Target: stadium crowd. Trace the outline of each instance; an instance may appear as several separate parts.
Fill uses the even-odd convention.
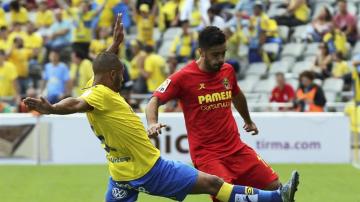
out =
[[[209,25],[219,26],[227,36],[227,51],[225,60],[233,66],[238,75],[240,88],[248,95],[248,103],[266,103],[273,102],[288,103],[292,106],[276,108],[282,111],[307,111],[322,112],[327,102],[344,102],[350,100],[348,96],[343,96],[345,91],[360,89],[360,43],[358,43],[358,20],[357,11],[360,6],[356,1],[347,2],[343,0],[290,0],[286,2],[274,0],[266,1],[244,0],[153,0],[23,0],[5,1],[1,2],[0,13],[0,112],[28,112],[20,100],[26,96],[32,97],[45,96],[51,104],[69,96],[79,96],[93,74],[91,61],[111,44],[113,19],[118,13],[122,13],[123,24],[126,31],[126,42],[120,46],[119,56],[126,67],[124,75],[123,95],[135,109],[141,110],[149,95],[169,76],[189,61],[197,58],[197,36],[199,31]],[[164,107],[164,111],[176,111],[181,110],[175,100]],[[355,101],[360,100],[357,95]]]

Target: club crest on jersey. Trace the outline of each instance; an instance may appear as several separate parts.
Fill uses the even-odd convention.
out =
[[[171,80],[170,79],[166,79],[158,88],[159,89],[155,90],[161,93],[164,93],[168,87],[171,82]]]
[[[227,88],[227,90],[231,89],[231,86],[229,82],[228,78],[224,78],[223,83],[223,84],[226,90]]]

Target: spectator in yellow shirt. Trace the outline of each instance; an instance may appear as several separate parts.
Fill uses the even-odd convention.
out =
[[[10,33],[8,37],[8,42],[7,42],[9,47],[13,47],[12,46],[14,42],[15,38],[20,38],[25,42],[28,36],[28,34],[24,31],[22,29],[22,24],[21,24],[17,22],[16,21],[13,25],[13,29]]]
[[[51,10],[48,10],[47,6],[47,2],[46,1],[42,1],[39,3],[39,7],[37,13],[36,11],[35,23],[37,27],[37,28],[50,27],[53,22],[54,22],[54,18],[53,14]]]
[[[108,28],[102,27],[100,28],[98,28],[95,35],[96,38],[91,41],[90,46],[90,57],[91,59],[95,59],[98,54],[103,51],[108,47],[108,37],[110,33],[110,31]]]
[[[9,97],[18,98],[20,97],[18,93],[17,75],[16,68],[11,62],[7,62],[5,59],[5,52],[2,50],[0,50],[0,97]]]
[[[122,0],[108,0],[104,7],[104,8],[99,17],[97,27],[102,28],[111,28],[113,22],[114,17],[112,9]],[[106,0],[96,0],[97,5],[101,6],[104,2]]]
[[[347,40],[345,33],[344,34],[341,30],[335,29],[334,29],[323,36],[323,41],[328,47],[330,54],[336,54],[336,52],[341,52],[345,57],[348,53]]]
[[[5,27],[9,25],[8,24],[5,13],[4,9],[1,7],[0,8],[0,27],[5,26]]]
[[[286,10],[283,14],[276,17],[275,18],[275,19],[279,25],[283,25],[291,27],[306,24],[309,19],[310,9],[307,4],[307,0],[288,0],[288,3],[284,6],[286,6]]]
[[[151,12],[148,4],[141,4],[139,9],[140,13],[138,13],[134,8],[134,19],[133,19],[137,26],[137,40],[139,40],[142,44],[147,45],[151,45],[151,46],[155,45],[155,42],[153,38],[153,35],[155,23],[155,14],[157,7],[158,6],[154,5]]]
[[[334,59],[334,65],[332,69],[332,75],[333,77],[343,79],[345,84],[345,88],[349,88],[350,89],[352,81],[352,79],[351,68],[350,68],[348,63],[344,58],[341,52],[339,52],[335,54]]]
[[[195,58],[196,47],[197,39],[197,34],[191,31],[189,26],[189,22],[190,21],[186,20],[181,22],[182,28],[182,33],[174,38],[170,51],[171,53],[175,54],[179,63],[187,62],[190,58],[191,59]]]
[[[36,28],[34,24],[32,22],[28,22],[27,25],[27,36],[25,39],[25,48],[34,49],[41,49],[43,46],[43,40],[42,36],[38,33],[36,32]]]
[[[154,92],[161,84],[166,78],[166,71],[165,66],[166,68],[165,60],[159,55],[155,53],[154,52],[153,47],[149,46],[145,46],[145,51],[147,54],[144,64],[144,68],[139,70],[141,71],[142,76],[146,79],[147,89],[148,87],[148,92]]]
[[[28,62],[30,58],[31,58],[33,54],[32,50],[24,48],[24,41],[20,38],[14,38],[14,43],[12,47],[9,52],[9,61],[13,63],[16,67],[18,77],[20,92],[21,94],[25,94],[28,87],[29,81],[28,77],[29,73],[29,64]]]
[[[159,6],[160,11],[160,15],[163,22],[160,23],[164,23],[164,28],[167,29],[167,28],[177,26],[179,23],[179,7],[181,4],[180,0],[169,0],[165,3],[160,7]]]
[[[94,18],[100,14],[104,8],[104,6],[108,0],[104,0],[104,3],[95,10],[91,10],[91,5],[89,1],[82,1],[79,8],[69,8],[64,0],[59,0],[59,4],[65,9],[72,18],[73,22],[72,21],[73,27],[72,46],[73,50],[78,51],[83,51],[88,58],[90,43],[92,39],[92,28],[91,26]]]
[[[0,28],[0,50],[5,51],[5,52],[9,49],[8,36],[8,32],[7,27],[3,26],[1,27]]]
[[[226,28],[224,31],[226,38],[226,44],[227,50],[225,55],[225,59],[227,63],[231,64],[237,74],[240,70],[240,64],[239,62],[241,59],[239,55],[239,49],[241,44],[245,44],[247,43],[247,39],[243,32],[241,28],[235,29],[237,28],[232,27],[230,28]]]
[[[27,9],[21,6],[19,2],[20,1],[12,1],[10,4],[10,14],[11,22],[12,24],[17,23],[23,24],[27,23],[29,19],[28,14],[28,13]]]
[[[86,83],[93,77],[92,62],[85,57],[81,52],[73,52],[71,56],[72,63],[71,66],[70,73],[70,77],[72,85],[73,90],[72,91],[73,96],[79,97],[84,91],[82,89],[86,87]]]

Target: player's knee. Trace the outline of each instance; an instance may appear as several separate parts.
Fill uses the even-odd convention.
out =
[[[272,191],[275,190],[279,189],[281,186],[281,182],[278,180],[276,180],[274,181],[268,185],[265,189],[266,190]]]
[[[208,187],[209,193],[209,194],[213,195],[217,195],[217,194],[224,182],[222,179],[214,175],[209,175],[207,178],[206,182]]]

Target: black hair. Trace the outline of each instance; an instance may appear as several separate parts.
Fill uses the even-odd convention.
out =
[[[183,26],[185,24],[189,24],[189,20],[182,20],[181,22],[180,20],[180,25]]]
[[[299,77],[300,80],[302,78],[305,77],[312,81],[315,79],[315,76],[313,72],[311,71],[305,71],[301,73]]]
[[[74,50],[73,52],[77,58],[80,58],[82,60],[87,58],[86,55],[87,54],[83,51],[78,50]]]
[[[7,31],[7,27],[5,26],[1,26],[0,29],[1,32],[6,31]]]
[[[10,10],[15,10],[13,11],[19,12],[20,10],[20,3],[17,1],[15,0],[11,2],[9,6],[10,8]]]
[[[202,49],[207,49],[211,47],[224,44],[226,40],[225,38],[225,34],[219,28],[215,26],[209,26],[200,32],[199,37],[199,47]]]
[[[124,68],[124,66],[116,54],[106,51],[104,51],[97,55],[93,62],[93,71],[95,75],[108,72],[112,70],[118,70],[122,68]]]
[[[5,50],[1,49],[0,50],[0,54],[1,56],[5,56],[6,55]]]
[[[147,53],[151,53],[154,52],[154,47],[150,45],[145,45],[144,47],[144,51]]]

